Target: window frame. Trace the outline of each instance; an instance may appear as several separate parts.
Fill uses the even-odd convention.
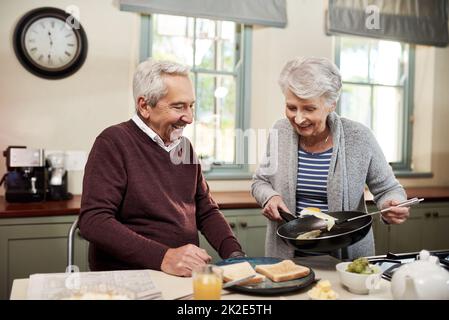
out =
[[[402,161],[389,163],[391,166],[395,174],[402,174],[406,175],[412,172],[412,150],[413,128],[414,91],[415,56],[415,45],[412,44],[408,44],[409,48],[408,53],[408,63],[407,78],[403,87],[404,92],[403,107],[403,114],[402,114],[404,121],[401,129],[401,133],[403,138],[402,143]],[[334,36],[334,60],[336,65],[340,68],[341,38],[344,36]],[[342,79],[342,86],[346,83],[360,85],[364,85],[372,87],[377,86],[382,86],[382,84],[378,84],[361,82],[343,81]],[[341,100],[339,100],[337,104],[337,113],[341,114]],[[368,40],[383,40],[381,39],[364,38]],[[394,86],[384,85],[388,87],[397,87],[399,86]]]
[[[243,49],[242,58],[242,67],[237,70],[236,85],[236,91],[237,95],[236,100],[238,104],[236,115],[236,129],[246,130],[250,127],[251,85],[251,68],[252,42],[252,26],[242,24],[242,33],[243,43],[240,43],[240,50]],[[203,173],[208,180],[229,180],[246,179],[251,178],[250,167],[248,163],[242,164],[213,164],[211,170]],[[152,56],[153,31],[153,26],[152,15],[142,15],[141,20],[140,45],[140,52],[139,61],[141,62]],[[248,145],[242,141],[236,141],[235,151],[242,149],[244,152],[243,159],[248,159]],[[198,68],[194,68],[194,72],[216,74],[215,72]],[[197,87],[195,82],[195,93],[197,93]],[[220,74],[227,72],[217,72]]]

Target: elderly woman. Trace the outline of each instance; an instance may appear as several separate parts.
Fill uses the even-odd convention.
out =
[[[271,134],[268,141],[267,158],[270,167],[277,170],[268,170],[262,165],[258,168],[253,178],[252,194],[263,209],[263,214],[269,219],[266,237],[266,255],[284,258],[292,258],[296,252],[284,243],[282,239],[276,235],[277,228],[282,220],[278,212],[279,208],[297,216],[305,207],[318,207],[323,212],[347,211],[354,210],[366,212],[364,197],[364,189],[367,184],[379,208],[385,208],[406,200],[406,193],[396,179],[379,146],[372,132],[362,124],[340,117],[334,112],[341,89],[341,78],[338,68],[326,58],[295,58],[287,63],[281,72],[279,83],[285,98],[285,118],[274,123],[275,135]],[[332,253],[336,258],[351,259],[374,254],[373,233],[371,229],[366,237],[352,245]],[[396,224],[404,222],[409,214],[408,208],[394,208],[382,215],[382,219],[385,223]]]

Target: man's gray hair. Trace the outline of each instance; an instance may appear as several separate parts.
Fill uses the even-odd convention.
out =
[[[134,74],[133,83],[133,94],[137,111],[137,104],[139,96],[143,96],[150,107],[154,107],[160,99],[164,97],[167,93],[167,88],[162,78],[163,74],[170,75],[180,75],[188,77],[190,69],[189,67],[172,61],[156,60],[149,58],[149,59],[139,64]]]
[[[286,63],[280,75],[279,84],[283,92],[289,89],[298,97],[302,99],[309,99],[323,96],[328,104],[336,103],[340,95],[342,85],[340,72],[336,65],[326,58],[308,57],[296,57]]]

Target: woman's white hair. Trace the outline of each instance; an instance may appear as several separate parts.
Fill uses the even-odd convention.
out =
[[[133,83],[133,94],[137,111],[137,106],[138,98],[142,96],[144,97],[146,102],[150,107],[154,107],[160,99],[164,97],[167,93],[167,88],[162,78],[163,75],[176,75],[189,76],[190,67],[172,61],[156,60],[149,58],[149,59],[139,64],[134,74]]]
[[[328,104],[336,103],[340,95],[341,87],[341,76],[339,70],[336,65],[326,58],[308,57],[296,57],[286,63],[280,75],[279,84],[283,92],[289,89],[298,97],[302,99],[309,99],[323,96]]]

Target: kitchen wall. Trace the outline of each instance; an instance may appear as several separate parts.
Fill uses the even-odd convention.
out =
[[[106,127],[126,120],[132,115],[133,107],[131,81],[133,72],[138,60],[140,20],[137,14],[119,11],[117,0],[69,0],[5,0],[0,2],[0,122],[0,150],[4,150],[8,145],[25,145],[31,147],[40,147],[50,150],[83,150],[88,152],[96,136]],[[284,63],[295,55],[333,57],[333,39],[324,35],[324,11],[327,1],[305,0],[288,0],[288,26],[284,29],[255,27],[253,33],[253,49],[251,113],[251,125],[254,129],[271,127],[275,119],[283,117],[283,99],[277,84],[278,75]],[[14,55],[11,39],[15,24],[24,13],[34,8],[44,6],[64,8],[70,5],[76,5],[80,8],[81,20],[89,41],[89,51],[85,64],[77,73],[63,80],[45,80],[32,75],[21,66]],[[449,48],[418,47],[417,54],[415,85],[415,127],[413,147],[414,166],[417,171],[434,172],[434,177],[426,179],[400,179],[405,186],[449,186],[449,127],[446,123],[449,111]],[[209,181],[212,191],[233,190],[249,190],[250,181]],[[70,175],[70,191],[81,194],[82,171],[72,171]],[[0,175],[5,172],[4,158],[0,156]]]
[[[0,5],[0,56],[0,150],[5,150],[8,145],[23,145],[51,150],[80,150],[89,151],[95,138],[104,128],[128,119],[133,109],[130,79],[138,60],[138,41],[140,24],[139,16],[119,11],[117,1],[105,0],[96,1],[82,0],[39,0],[1,0]],[[15,24],[24,13],[36,7],[51,6],[64,9],[70,5],[76,5],[80,11],[80,21],[86,33],[89,45],[87,59],[81,69],[70,77],[59,80],[48,80],[34,76],[22,67],[15,56],[11,40]],[[74,171],[69,174],[69,188],[73,193],[81,194],[82,171]],[[6,170],[4,158],[0,157],[0,175]]]

